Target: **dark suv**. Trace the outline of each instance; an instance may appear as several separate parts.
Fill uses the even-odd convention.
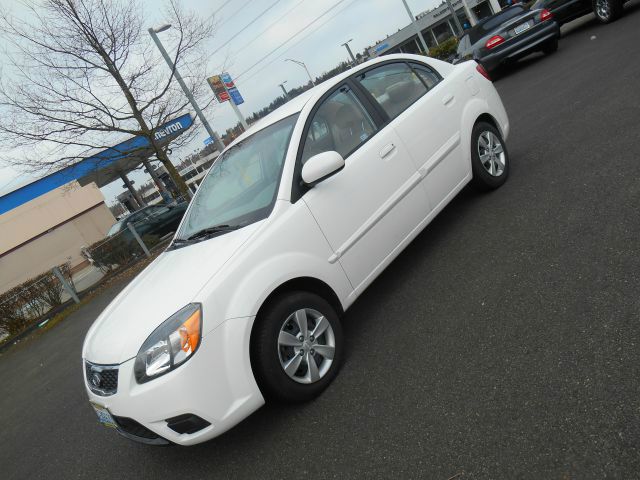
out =
[[[609,23],[615,20],[621,16],[623,12],[623,5],[627,0],[537,0],[531,8],[534,9],[547,9],[553,14],[556,21],[560,24],[566,23],[593,11],[597,19],[603,23]]]

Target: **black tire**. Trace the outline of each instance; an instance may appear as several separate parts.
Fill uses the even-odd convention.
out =
[[[547,43],[543,46],[542,50],[545,55],[549,55],[557,51],[559,43],[557,38]]]
[[[474,125],[471,138],[471,158],[473,178],[472,179],[472,185],[476,188],[482,190],[492,190],[498,188],[503,185],[508,177],[510,161],[506,145],[499,131],[491,124],[484,122],[479,122]],[[504,154],[504,164],[501,174],[496,166],[498,164],[491,160],[485,164],[481,161],[479,149],[480,137],[486,133],[491,133],[497,138],[502,147]],[[493,165],[494,174],[492,175],[489,171]],[[487,163],[490,167],[486,167]],[[491,162],[494,162],[492,166]]]
[[[255,321],[251,337],[251,365],[258,384],[264,396],[268,400],[290,403],[308,401],[318,396],[332,381],[338,373],[342,359],[343,343],[343,333],[338,315],[333,307],[326,300],[319,296],[308,292],[298,291],[287,293],[277,298],[268,305]],[[278,340],[280,332],[288,318],[297,311],[302,309],[311,309],[320,313],[328,320],[333,332],[335,347],[333,358],[325,374],[318,380],[313,383],[299,383],[284,372],[280,357],[282,353]],[[304,370],[305,365],[301,364],[300,369]],[[320,357],[324,363],[324,357]]]
[[[593,11],[597,20],[602,23],[610,23],[616,20],[622,16],[623,10],[623,0],[592,0],[592,5]]]

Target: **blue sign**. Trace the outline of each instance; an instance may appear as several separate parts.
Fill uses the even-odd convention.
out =
[[[237,88],[233,87],[235,88],[228,90],[228,91],[233,102],[237,105],[244,103],[244,100]]]
[[[225,85],[226,88],[233,102],[237,105],[244,103],[244,100],[239,91],[235,85],[231,77],[227,72],[223,72],[220,76]]]
[[[213,143],[213,138],[211,137],[209,137],[204,140],[204,145],[208,145],[212,143]]]
[[[378,53],[388,48],[389,46],[388,42],[383,44],[379,45],[374,50]]]

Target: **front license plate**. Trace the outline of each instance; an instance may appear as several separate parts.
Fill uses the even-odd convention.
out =
[[[514,33],[517,35],[529,29],[531,26],[530,22],[527,22],[518,26],[514,29]]]
[[[100,423],[105,426],[111,428],[117,428],[116,424],[113,418],[108,409],[97,404],[91,403],[91,404],[95,411],[98,417]]]

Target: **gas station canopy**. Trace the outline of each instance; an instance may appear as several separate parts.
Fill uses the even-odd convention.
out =
[[[5,195],[0,197],[0,215],[54,189],[76,180],[83,186],[95,181],[98,187],[102,187],[120,178],[137,167],[154,153],[150,141],[144,136],[134,136],[112,147],[106,149],[94,155],[21,187]],[[155,132],[155,138],[158,143],[163,146],[169,143],[193,125],[193,119],[190,114],[185,114],[158,127]]]

